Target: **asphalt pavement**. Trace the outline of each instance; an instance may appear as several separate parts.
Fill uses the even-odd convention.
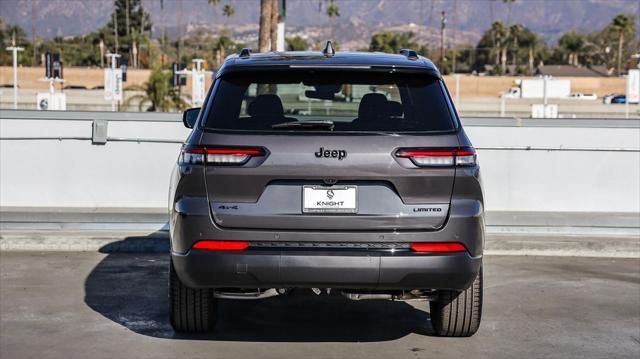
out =
[[[218,331],[209,335],[185,336],[175,334],[168,323],[167,308],[167,255],[87,252],[0,252],[0,358],[364,358],[640,358],[640,259],[507,256],[485,256],[485,295],[483,319],[479,332],[472,338],[440,338],[433,335],[425,302],[351,301],[340,296],[316,296],[308,292],[256,301],[220,301]]]

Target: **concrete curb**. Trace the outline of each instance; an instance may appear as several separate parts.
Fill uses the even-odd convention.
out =
[[[138,231],[132,232],[124,232],[116,234],[112,231],[76,232],[60,232],[52,234],[49,230],[41,232],[3,233],[0,237],[0,251],[97,251],[103,253],[169,253],[169,242],[168,231],[159,231],[151,233]],[[488,234],[485,243],[485,255],[551,256],[587,257],[640,258],[640,236],[601,236],[541,235],[502,233],[500,234]]]

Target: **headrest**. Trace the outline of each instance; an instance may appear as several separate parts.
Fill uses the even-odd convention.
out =
[[[271,117],[278,116],[283,116],[284,112],[282,103],[280,99],[277,95],[271,94],[258,95],[248,106],[247,113],[252,117],[267,116]]]
[[[390,106],[386,96],[380,93],[368,93],[363,96],[359,104],[358,119],[371,119],[388,118],[390,114]]]

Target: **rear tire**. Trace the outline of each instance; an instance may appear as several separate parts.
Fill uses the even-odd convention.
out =
[[[209,332],[214,329],[216,319],[217,301],[213,296],[213,291],[210,289],[193,289],[186,286],[179,280],[171,261],[170,265],[169,282],[170,322],[173,328],[176,332],[189,333],[196,333]]]
[[[438,291],[438,299],[430,302],[430,314],[432,326],[437,335],[448,337],[469,337],[476,333],[481,322],[482,306],[483,275],[481,268],[477,276],[471,286],[465,290],[461,291],[445,290]]]

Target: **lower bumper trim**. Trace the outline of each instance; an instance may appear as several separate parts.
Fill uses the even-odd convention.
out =
[[[187,286],[195,288],[283,288],[291,287],[312,288],[387,289],[411,290],[416,289],[450,289],[461,290],[467,288],[472,282],[479,270],[482,262],[482,256],[473,257],[467,253],[444,254],[392,253],[357,251],[336,252],[332,251],[264,251],[221,252],[192,250],[186,254],[172,253],[172,261],[179,277]]]

